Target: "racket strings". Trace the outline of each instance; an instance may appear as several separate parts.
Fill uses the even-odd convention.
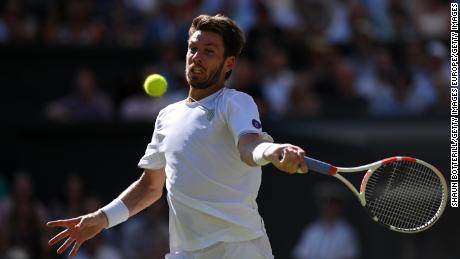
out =
[[[397,208],[403,215],[407,220],[405,223],[410,224],[422,224],[427,221],[423,217],[425,211],[428,211],[433,208],[437,209],[437,207],[433,207],[434,203],[437,199],[426,199],[425,202],[421,201],[417,204],[421,206],[411,207],[414,211],[413,215],[410,214],[411,204],[408,200],[403,199]],[[437,195],[433,191],[433,187],[425,190],[423,185],[421,185],[423,179],[420,174],[415,172],[418,168],[420,171],[419,165],[416,164],[414,167],[411,167],[409,173],[414,174],[416,181],[413,182],[413,186],[409,185],[409,181],[404,181],[401,185],[401,189],[407,190],[410,188],[414,189],[411,191],[417,196],[422,198],[424,194],[428,197],[433,197],[433,195]],[[395,193],[396,196],[401,194]],[[397,221],[392,223],[397,224]]]
[[[373,217],[377,220],[383,223],[400,229],[413,230],[419,229],[431,224],[435,219],[441,208],[445,194],[439,177],[430,168],[418,163],[403,160],[385,164],[378,168],[370,177],[367,183],[365,192],[366,206]]]
[[[399,203],[395,204],[391,204],[391,202],[395,197],[399,195],[398,192],[393,190],[390,194],[387,188],[387,195],[383,196],[379,199],[374,202],[374,208],[372,212],[376,214],[380,213],[381,215],[378,216],[379,220],[387,224],[392,225],[396,225],[403,223],[409,225],[418,222],[416,221],[420,219],[415,218],[411,215],[409,210],[407,210],[408,206],[408,201],[403,199]],[[372,203],[369,203],[369,206],[372,207]],[[391,181],[388,182],[391,183]],[[416,212],[419,213],[419,211]]]
[[[410,226],[418,226],[425,223],[426,221],[423,216],[424,216],[424,212],[429,210],[432,205],[433,199],[424,199],[421,201],[419,200],[418,204],[411,204],[414,200],[416,196],[420,197],[417,199],[423,198],[424,195],[430,197],[432,194],[431,189],[428,189],[422,192],[424,186],[420,186],[420,174],[415,174],[415,168],[410,168],[410,171],[407,173],[412,173],[416,177],[416,181],[414,181],[414,185],[410,186],[408,181],[403,181],[399,189],[395,189],[395,191],[388,196],[391,200],[385,200],[385,195],[383,199],[388,207],[392,204],[389,202],[401,195],[400,191],[405,190],[409,190],[412,186],[412,199],[400,199],[400,201],[395,207],[390,210],[393,216],[397,216],[400,218],[391,218],[393,219],[387,223],[394,225],[400,224],[398,220]],[[393,195],[395,197],[390,197]]]
[[[393,205],[394,207],[389,208],[387,215],[388,214],[394,217],[397,216],[400,218],[388,218],[393,220],[389,220],[388,224],[394,225],[398,224],[398,220],[403,222],[407,224],[417,224],[417,221],[423,220],[420,213],[426,208],[427,204],[421,203],[419,207],[414,207],[414,215],[411,215],[410,206],[410,200],[406,199],[401,199],[399,203]],[[396,197],[400,195],[400,191],[404,188],[411,188],[407,185],[407,181],[402,182],[400,189],[396,189],[389,191],[389,187],[394,186],[395,178],[395,174],[391,174],[388,183],[384,191],[387,195],[380,198],[377,202],[382,202],[381,206],[377,206],[381,209],[381,208],[390,206],[393,201]],[[413,195],[420,196],[426,194],[420,192],[420,187],[417,181],[416,181],[412,189]],[[421,180],[418,175],[417,180]],[[414,168],[411,168],[411,171],[414,171]]]

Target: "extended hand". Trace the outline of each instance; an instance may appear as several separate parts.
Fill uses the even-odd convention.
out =
[[[68,247],[74,243],[72,248],[68,256],[74,256],[77,252],[80,246],[87,240],[92,238],[100,232],[107,226],[107,220],[105,215],[101,211],[97,211],[86,215],[75,218],[62,220],[51,221],[47,223],[47,227],[62,227],[67,228],[49,240],[48,244],[51,246],[64,239],[67,238],[65,242],[58,248],[57,253],[62,254]]]
[[[266,149],[264,153],[264,157],[271,162],[274,166],[283,171],[290,173],[297,173],[295,172],[307,173],[308,169],[306,164],[304,160],[305,151],[300,147],[289,144],[273,144],[272,146]]]

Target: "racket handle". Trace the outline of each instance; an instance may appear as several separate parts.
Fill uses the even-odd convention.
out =
[[[333,175],[336,173],[337,169],[334,165],[333,167],[332,165],[322,161],[318,160],[305,156],[304,158],[305,162],[307,165],[309,170],[319,173],[327,175]]]

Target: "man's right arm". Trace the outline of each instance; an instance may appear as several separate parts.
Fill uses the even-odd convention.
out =
[[[128,218],[138,213],[156,201],[161,198],[165,182],[165,168],[159,169],[145,169],[140,178],[134,182],[117,197],[112,203],[97,211],[98,217],[104,218],[104,228],[111,227],[122,222]]]
[[[132,216],[136,214],[144,209],[149,206],[156,201],[162,197],[163,190],[165,183],[165,169],[164,168],[155,170],[151,169],[145,169],[143,173],[140,178],[129,186],[125,191],[121,193],[119,197],[127,207],[129,210],[129,215]]]
[[[92,238],[109,225],[108,216],[101,209],[95,212],[75,218],[51,221],[47,223],[47,227],[64,227],[65,229],[50,239],[48,243],[51,246],[65,239],[65,242],[57,249],[57,253],[61,254],[69,247],[73,245],[71,250],[68,256],[74,256],[77,252],[80,246],[87,240]],[[129,217],[136,214],[156,201],[162,196],[163,189],[165,182],[165,170],[164,168],[156,170],[146,169],[140,178],[129,186],[124,192],[122,192],[116,200],[121,200],[122,207],[125,206],[129,212]]]

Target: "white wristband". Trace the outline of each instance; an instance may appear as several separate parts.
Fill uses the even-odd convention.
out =
[[[263,142],[256,146],[252,153],[253,157],[253,160],[257,165],[262,166],[267,164],[271,162],[263,158],[263,156],[266,149],[273,145],[273,143]]]
[[[125,221],[129,218],[129,210],[126,206],[121,199],[118,198],[113,200],[113,201],[102,208],[100,209],[106,216],[108,220],[108,226],[105,228],[107,229],[117,225]]]

